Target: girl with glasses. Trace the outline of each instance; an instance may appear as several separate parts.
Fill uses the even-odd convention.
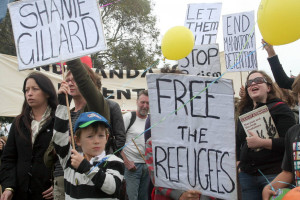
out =
[[[280,138],[260,138],[255,132],[250,132],[250,137],[248,137],[239,119],[238,121],[236,139],[237,164],[239,171],[239,178],[242,194],[242,200],[258,200],[262,199],[262,191],[264,186],[268,184],[266,177],[270,182],[275,178],[277,174],[281,172],[281,164],[284,152],[284,138],[288,129],[295,124],[294,114],[287,105],[278,98],[278,92],[271,79],[264,71],[253,71],[248,75],[245,87],[245,94],[242,98],[238,107],[241,115],[251,111],[264,105],[267,106],[274,122]]]

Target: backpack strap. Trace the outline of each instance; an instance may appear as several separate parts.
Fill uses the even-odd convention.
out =
[[[128,131],[134,123],[136,119],[136,111],[132,111],[131,113],[131,117],[129,125],[126,131],[127,134]]]

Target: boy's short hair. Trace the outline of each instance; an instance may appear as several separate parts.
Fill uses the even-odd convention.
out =
[[[104,117],[99,114],[95,112],[85,112],[81,114],[80,114],[79,118],[76,120],[74,128],[74,132],[76,132],[79,128],[83,128],[87,127],[92,124],[96,122],[103,124],[106,128],[110,128],[110,126],[108,122]]]
[[[105,129],[105,135],[108,135],[109,133],[108,128],[106,128],[104,124],[99,122],[94,122],[96,123],[93,123],[86,127],[77,129],[75,133],[75,135],[79,138],[80,138],[82,131],[85,129],[91,128],[92,129],[94,133],[96,133],[100,127]]]
[[[300,73],[295,79],[292,85],[292,91],[297,95],[299,92],[300,94]]]

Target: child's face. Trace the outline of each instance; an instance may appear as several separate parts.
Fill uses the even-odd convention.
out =
[[[91,158],[99,155],[104,151],[106,143],[107,143],[108,135],[107,133],[107,136],[105,130],[104,126],[99,126],[96,132],[95,132],[93,128],[89,126],[89,127],[83,129],[81,132],[80,138],[76,137],[76,141],[77,145],[81,147],[84,154],[89,161]]]

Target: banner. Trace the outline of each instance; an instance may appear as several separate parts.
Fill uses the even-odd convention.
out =
[[[71,1],[53,0],[49,1],[43,0],[25,0],[9,4],[9,8],[12,24],[18,60],[20,70],[28,69],[36,67],[69,60],[87,55],[103,50],[107,50],[102,24],[99,6],[96,0],[82,1]]]
[[[193,33],[195,37],[195,45],[199,45],[206,44],[216,43],[216,39],[219,25],[219,23],[221,12],[222,3],[202,3],[198,4],[188,4],[188,6],[184,26],[190,29]]]
[[[223,199],[237,199],[236,168],[235,141],[234,104],[232,82],[231,80],[221,79],[213,84],[210,84],[216,79],[209,77],[203,77],[187,75],[169,74],[148,74],[147,77],[151,114],[152,134],[152,147],[156,186],[185,190],[195,189],[201,191],[203,195],[211,196]],[[208,89],[204,90],[208,85]],[[192,101],[187,101],[194,98]]]
[[[255,30],[254,11],[246,12],[234,14],[226,15],[223,16],[223,31],[224,49],[226,65],[226,69],[229,71],[249,71],[256,70],[258,65],[257,64],[256,45],[255,34]],[[232,68],[230,67],[235,66]],[[254,53],[251,52],[254,51]]]
[[[187,74],[202,76],[220,77],[221,73],[221,66],[219,52],[219,45],[217,44],[209,44],[207,45],[195,46],[191,53],[186,57],[185,58],[178,61],[178,65],[180,70]]]
[[[127,73],[127,71],[109,70],[100,71],[93,68],[93,70],[102,75],[102,87],[104,96],[108,96],[119,104],[123,112],[132,110],[136,110],[136,99],[137,90],[148,87],[147,86],[145,75],[142,70],[132,70]],[[10,116],[12,117],[17,115],[21,112],[21,108],[24,98],[22,91],[23,81],[32,70],[18,71],[18,64],[17,57],[3,54],[0,54],[0,105],[0,116]],[[41,72],[48,76],[52,81],[57,89],[61,81],[60,68],[58,67],[42,67],[44,68],[39,68]],[[244,83],[248,72],[242,72],[240,73],[227,73],[222,77],[234,80],[233,81],[234,85],[235,96],[238,96],[241,85],[241,73],[243,78],[243,83]],[[222,73],[226,71],[225,66],[224,52],[219,52],[220,57]],[[153,73],[159,73],[160,69],[152,69]]]
[[[18,65],[16,57],[0,54],[0,103],[0,116],[4,116],[13,117],[20,114],[22,105],[24,100],[24,96],[22,90],[23,83],[28,74],[34,71],[39,71],[51,79],[51,80],[57,90],[62,79],[59,65],[54,65],[50,67],[37,68],[33,70],[18,71]],[[123,112],[132,110],[136,110],[137,106],[136,107],[137,92],[143,89],[147,89],[146,77],[146,73],[142,70],[97,70],[93,68],[94,71],[101,76],[102,84],[102,92],[105,97],[117,102],[120,106]],[[157,72],[160,70],[149,70],[149,73]]]

